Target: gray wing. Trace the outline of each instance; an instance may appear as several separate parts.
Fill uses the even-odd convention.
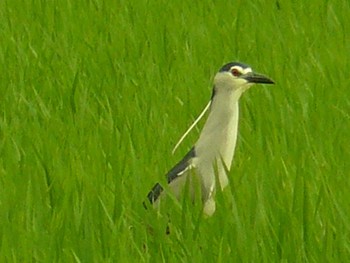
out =
[[[193,146],[192,149],[186,154],[184,158],[173,167],[166,175],[168,184],[169,184],[174,180],[182,175],[185,170],[187,169],[190,164],[190,160],[195,157],[195,149]],[[159,197],[163,190],[163,187],[158,183],[157,182],[147,196],[147,197],[150,202],[150,203],[154,203]]]

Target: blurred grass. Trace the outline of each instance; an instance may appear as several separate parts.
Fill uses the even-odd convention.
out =
[[[350,103],[347,95],[350,82],[348,75],[350,47],[348,42],[350,6],[347,1],[304,2],[256,1],[208,2],[90,1],[84,0],[38,1],[5,0],[0,2],[0,79],[1,83],[0,110],[0,260],[6,262],[44,262],[169,261],[318,262],[345,262],[350,260],[349,231],[349,135]],[[183,154],[198,137],[198,129],[189,136],[174,156],[170,154],[173,145],[210,98],[213,76],[222,64],[232,60],[246,62],[258,71],[272,77],[277,82],[274,87],[255,87],[242,97],[239,141],[232,170],[230,189],[218,194],[217,212],[211,219],[200,218],[200,207],[184,205],[183,209],[170,202],[159,211],[144,211],[142,203],[148,191]],[[168,224],[171,234],[164,234]]]

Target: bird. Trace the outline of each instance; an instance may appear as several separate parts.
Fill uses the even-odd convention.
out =
[[[174,196],[179,199],[188,180],[190,186],[189,190],[193,192],[194,183],[200,184],[200,193],[203,206],[203,213],[208,216],[212,216],[216,209],[215,197],[216,189],[219,188],[222,190],[229,184],[228,173],[230,171],[236,145],[239,121],[239,100],[242,94],[254,84],[274,84],[273,80],[262,74],[254,72],[250,66],[244,63],[236,62],[231,62],[222,66],[216,74],[214,78],[211,98],[204,110],[193,124],[182,137],[179,142],[175,147],[174,151],[188,133],[204,114],[209,109],[209,113],[198,139],[194,145],[188,152],[166,175],[168,187]],[[152,205],[157,206],[165,194],[164,188],[160,183],[156,183],[146,197]],[[219,187],[215,186],[219,183]]]

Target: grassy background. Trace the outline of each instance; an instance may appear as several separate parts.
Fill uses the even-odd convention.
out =
[[[310,1],[197,1],[123,1],[81,0],[39,1],[1,0],[0,5],[0,253],[0,262],[296,262],[346,262],[350,260],[350,190],[349,140],[350,136],[349,61],[350,5],[348,0]],[[149,190],[157,180],[164,180],[164,174],[191,146],[198,136],[200,127],[187,138],[175,155],[171,155],[172,147],[210,98],[213,75],[228,61],[243,61],[275,80],[277,85],[254,87],[243,96],[241,104],[240,134],[232,171],[230,188],[217,197],[217,211],[212,218],[203,219],[198,206],[190,207],[184,201],[183,208],[171,203],[159,211],[145,211],[141,204]],[[164,234],[167,224],[171,234]]]

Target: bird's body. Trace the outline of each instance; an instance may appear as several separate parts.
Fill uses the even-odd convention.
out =
[[[269,78],[259,74],[253,73],[249,66],[239,63],[228,63],[221,68],[214,78],[214,84],[213,93],[210,104],[210,111],[207,120],[197,141],[189,153],[176,165],[167,173],[167,180],[170,188],[176,197],[180,197],[183,187],[189,178],[190,185],[200,181],[201,187],[201,196],[204,207],[203,210],[206,215],[212,215],[215,210],[215,200],[216,182],[220,183],[220,188],[223,189],[228,185],[228,180],[227,171],[230,171],[231,166],[237,139],[239,114],[239,100],[244,91],[248,89],[253,83],[273,83]],[[163,189],[160,184],[156,184],[148,195],[148,198],[151,203],[156,203],[159,199],[162,193]],[[194,180],[192,177],[198,177]],[[190,189],[193,189],[193,184]]]

